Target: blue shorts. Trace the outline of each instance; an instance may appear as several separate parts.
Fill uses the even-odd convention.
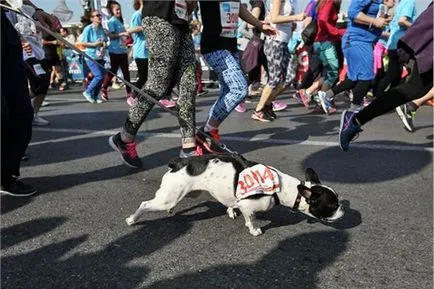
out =
[[[348,42],[346,38],[343,42],[343,53],[345,58],[347,62],[348,70],[348,78],[353,81],[362,80],[372,80],[375,78],[374,69],[374,60],[373,47],[371,43],[363,42]]]

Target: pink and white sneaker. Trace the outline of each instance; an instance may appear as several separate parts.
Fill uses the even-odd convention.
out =
[[[238,105],[235,107],[235,111],[240,112],[238,113],[242,113],[246,112],[245,104],[244,101],[242,102]]]
[[[281,101],[274,101],[272,102],[273,110],[274,112],[281,111],[287,108],[287,104]]]
[[[175,105],[177,105],[175,101],[170,100],[166,99],[163,99],[159,101],[160,104],[167,108],[172,108],[177,106]]]

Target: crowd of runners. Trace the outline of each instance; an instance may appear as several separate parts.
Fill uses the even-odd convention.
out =
[[[133,84],[144,92],[140,93],[125,84],[125,99],[129,107],[122,130],[108,140],[110,145],[117,151],[128,166],[138,168],[143,165],[136,149],[136,135],[157,101],[165,107],[177,106],[181,137],[179,157],[225,152],[220,143],[220,125],[233,112],[246,113],[244,102],[258,96],[256,107],[250,114],[254,121],[270,122],[277,118],[279,111],[286,109],[286,104],[277,98],[286,92],[291,90],[295,99],[308,109],[316,109],[327,115],[338,112],[334,102],[338,98],[349,98],[351,105],[342,113],[339,137],[340,146],[345,151],[366,122],[395,108],[407,130],[413,131],[413,119],[418,106],[433,100],[433,2],[423,11],[416,11],[416,0],[351,0],[347,11],[341,11],[341,0],[310,0],[306,7],[299,7],[296,0],[204,1],[175,0],[171,1],[157,1],[135,0],[131,3],[135,11],[128,26],[124,21],[120,2],[108,0],[102,10],[89,11],[82,18],[82,26],[75,37],[53,17],[45,13],[28,1],[24,1],[25,6],[51,29],[92,58],[84,60],[84,87],[83,96],[87,102],[98,104],[109,101],[109,87],[117,84],[116,76],[130,83],[130,62],[134,61],[137,68],[137,79]],[[29,89],[32,106],[25,108],[33,125],[49,125],[48,121],[37,115],[50,87],[61,90],[68,89],[68,72],[64,64],[64,52],[59,53],[59,49],[71,49],[68,45],[40,29],[30,20],[13,12],[6,12],[2,10],[2,42],[11,32],[5,30],[12,26],[20,34],[26,85]],[[19,171],[18,156],[21,160],[30,138],[24,117],[17,121],[19,126],[26,126],[19,151],[4,169],[7,145],[3,143],[3,134],[15,132],[14,119],[3,119],[3,106],[10,103],[3,91],[13,91],[2,87],[2,186],[4,191],[16,191],[35,192],[27,186],[17,182]],[[211,107],[204,125],[196,130],[196,96],[207,93],[202,84],[202,69],[203,63],[211,69],[218,82],[220,91]],[[176,91],[176,98],[171,98],[172,91]]]

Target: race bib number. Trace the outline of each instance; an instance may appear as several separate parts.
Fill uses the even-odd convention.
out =
[[[271,195],[275,193],[280,192],[280,182],[278,174],[273,170],[269,167],[260,164],[251,167],[246,169],[241,172],[239,176],[236,192],[236,198],[241,199],[257,194],[269,194]]]
[[[185,0],[175,0],[175,12],[176,16],[182,20],[188,21],[188,16],[187,5]]]
[[[220,18],[222,29],[220,36],[222,37],[229,38],[236,38],[237,30],[237,26],[239,15],[240,3],[238,2],[220,2]]]
[[[46,74],[46,71],[42,68],[41,64],[35,64],[34,63],[33,68],[35,72],[38,76]]]

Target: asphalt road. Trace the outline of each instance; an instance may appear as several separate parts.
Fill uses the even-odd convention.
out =
[[[204,193],[196,199],[184,199],[171,216],[164,212],[145,215],[141,223],[131,227],[126,225],[124,219],[136,210],[141,201],[152,198],[159,185],[169,159],[179,153],[179,133],[176,119],[158,108],[153,111],[140,133],[139,155],[143,157],[145,169],[139,171],[130,169],[122,164],[118,155],[108,146],[108,137],[119,130],[126,117],[127,105],[120,91],[113,92],[110,102],[99,105],[87,104],[77,91],[68,91],[63,94],[52,94],[47,98],[52,104],[42,110],[41,115],[52,122],[50,126],[35,129],[29,149],[30,160],[23,162],[22,178],[39,189],[39,194],[31,198],[1,197],[1,288],[53,288],[58,289],[81,288],[286,288],[395,288],[433,288],[433,116],[431,107],[423,107],[418,111],[416,121],[417,131],[411,134],[406,132],[395,113],[387,114],[366,125],[363,132],[346,154],[336,146],[340,114],[327,116],[310,112],[287,97],[290,105],[274,123],[258,123],[250,119],[250,113],[233,113],[222,126],[223,141],[232,149],[241,152],[247,158],[268,164],[299,178],[303,178],[305,168],[313,167],[323,182],[336,189],[342,199],[346,213],[341,221],[327,226],[282,207],[258,215],[258,222],[266,233],[256,238],[249,234],[242,218],[232,220],[227,217],[224,207]],[[197,99],[198,124],[204,121],[216,93]],[[337,99],[340,112],[348,104],[344,99]]]

